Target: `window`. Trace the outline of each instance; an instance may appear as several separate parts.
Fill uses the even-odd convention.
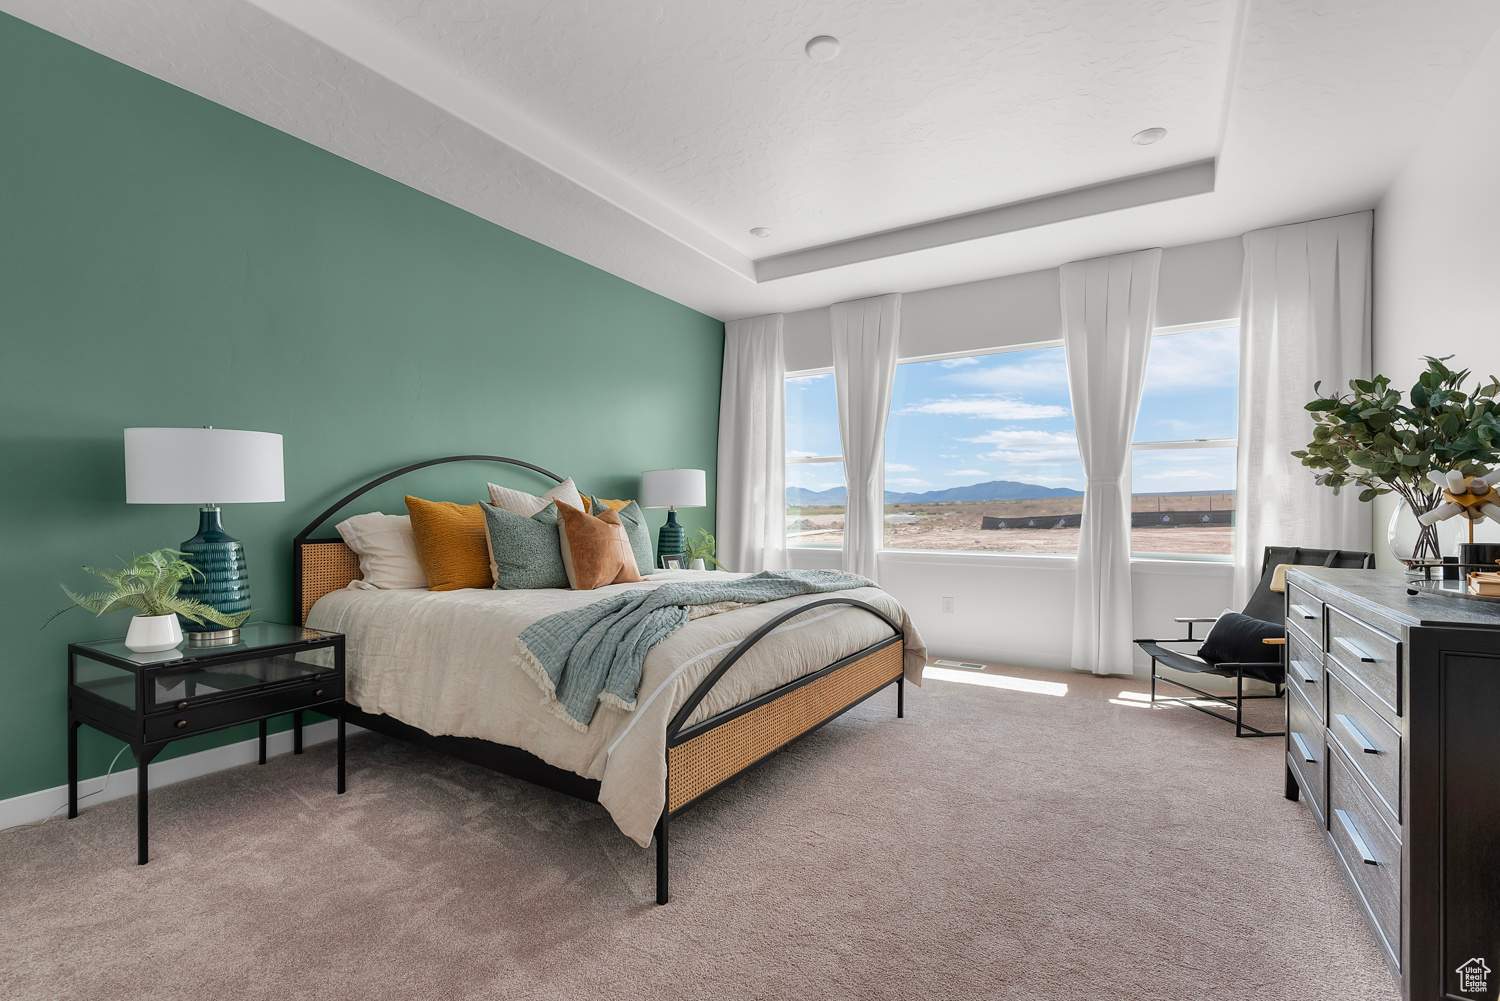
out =
[[[902,363],[897,368],[886,438],[885,547],[896,549],[1074,554],[1077,549],[1084,486],[1070,403],[1064,349],[1059,345]]]
[[[1132,514],[1131,549],[1135,555],[1171,555],[1212,559],[1230,556],[1236,483],[1239,347],[1239,327],[1221,324],[1208,328],[1157,331],[1152,342],[1132,448]]]
[[[843,470],[834,378],[831,372],[791,375],[786,381],[786,439],[787,457],[786,476],[788,545],[795,547],[842,547],[846,493]]]

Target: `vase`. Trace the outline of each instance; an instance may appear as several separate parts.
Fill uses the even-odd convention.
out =
[[[138,653],[150,653],[170,650],[179,646],[183,640],[183,635],[176,613],[156,616],[140,615],[133,616],[124,642],[127,648]]]
[[[1423,525],[1419,522],[1405,499],[1399,499],[1388,525],[1387,540],[1389,549],[1393,557],[1409,567],[1414,561],[1438,562],[1442,560],[1438,528],[1434,525]]]
[[[705,560],[701,558],[697,558],[692,560],[690,568],[694,570],[705,570],[706,568]]]

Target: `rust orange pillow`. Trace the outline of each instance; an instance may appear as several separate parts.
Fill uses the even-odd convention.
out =
[[[564,564],[570,584],[574,589],[589,590],[615,583],[637,582],[641,580],[627,532],[617,513],[608,509],[596,517],[560,501],[555,501],[558,512],[559,541]]]
[[[428,590],[435,591],[493,587],[486,525],[481,506],[429,501],[407,495],[405,499],[419,560],[428,582]]]
[[[629,505],[632,501],[629,499],[621,499],[613,500],[596,497],[590,497],[587,495],[580,495],[583,502],[583,510],[588,511],[592,511],[592,506],[595,502],[607,506],[611,511],[619,512]]]

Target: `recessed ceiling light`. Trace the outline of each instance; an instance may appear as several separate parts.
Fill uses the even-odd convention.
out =
[[[838,39],[827,35],[820,35],[809,40],[805,46],[805,52],[807,56],[818,62],[827,62],[837,57],[841,52],[841,44]]]
[[[771,235],[771,231],[765,227],[756,227],[749,230],[750,234],[758,238],[767,238]]]
[[[1167,134],[1167,130],[1159,127],[1153,127],[1141,131],[1135,134],[1132,138],[1132,142],[1138,145],[1149,145],[1155,143],[1164,138]]]

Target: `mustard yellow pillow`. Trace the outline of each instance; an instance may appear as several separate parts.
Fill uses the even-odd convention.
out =
[[[591,511],[593,503],[598,503],[604,505],[613,511],[617,512],[621,511],[631,503],[631,499],[612,500],[584,495],[580,495],[583,503],[581,508],[586,512]]]
[[[432,592],[470,588],[492,588],[494,581],[491,573],[486,524],[480,504],[465,505],[449,502],[434,502],[407,495],[405,499],[419,560]]]

